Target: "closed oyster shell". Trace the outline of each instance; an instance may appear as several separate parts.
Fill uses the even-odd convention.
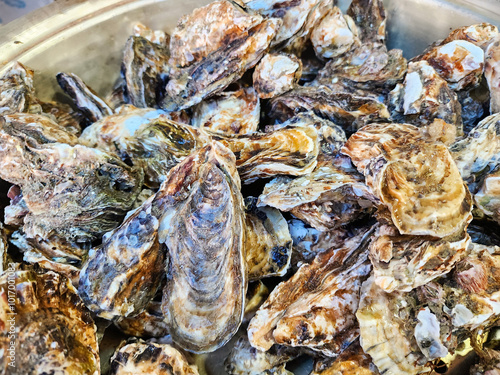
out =
[[[156,301],[151,301],[143,312],[133,317],[122,317],[118,318],[113,321],[114,325],[121,331],[127,335],[138,337],[147,337],[162,338],[168,336],[168,325],[164,318],[161,308],[161,303]]]
[[[304,346],[328,356],[336,356],[358,337],[357,324],[354,316],[359,300],[359,288],[370,272],[371,268],[366,249],[366,238],[370,235],[366,232],[347,241],[341,249],[332,248],[318,255],[310,265],[304,265],[288,280],[281,283],[275,288],[266,302],[260,308],[249,324],[248,332],[251,345],[260,350],[268,350],[274,343],[290,346]]]
[[[246,71],[256,65],[261,58],[265,54],[281,23],[279,19],[271,18],[263,21],[235,40],[231,44],[212,53],[202,60],[194,63],[185,68],[178,68],[173,70],[169,81],[166,87],[166,96],[160,104],[161,108],[171,111],[181,110],[192,106],[200,102],[205,98],[219,92],[243,76]],[[224,32],[227,32],[227,21],[223,20]]]
[[[449,34],[447,38],[436,44],[443,45],[455,40],[462,40],[467,41],[485,50],[491,42],[493,38],[498,35],[498,28],[494,25],[487,23],[479,23],[468,26],[464,26],[454,30]]]
[[[255,88],[249,87],[230,92],[223,92],[209,99],[203,101],[193,108],[193,114],[191,122],[194,127],[205,128],[213,131],[231,134],[248,134],[257,131],[260,119],[260,101]]]
[[[60,87],[62,88],[65,93],[69,95],[77,107],[91,123],[99,120],[108,115],[112,115],[113,111],[109,105],[101,98],[77,76],[71,73],[58,73],[56,77]]]
[[[126,83],[126,89],[128,98],[131,104],[137,107],[143,108],[150,107],[157,107],[159,102],[169,75],[170,68],[168,62],[170,55],[167,47],[153,42],[143,37],[131,36],[125,45],[122,66],[122,73]]]
[[[7,252],[8,248],[7,235],[3,225],[0,221],[0,274],[1,274],[6,270],[8,266],[7,262],[8,256]]]
[[[493,114],[500,112],[500,42],[500,34],[497,34],[491,42],[485,52],[485,61],[484,76],[488,84],[490,92],[490,113]]]
[[[282,94],[292,89],[296,84],[301,76],[302,64],[300,60],[293,55],[279,54],[266,54],[256,66],[253,75],[253,81],[254,87],[261,99],[269,99]]]
[[[292,251],[292,242],[286,221],[283,217],[279,210],[269,207],[257,207],[257,198],[253,197],[249,197],[245,199],[245,208],[246,214],[245,218],[246,230],[245,243],[247,271],[249,281],[257,280],[264,277],[275,276],[284,276],[288,270],[290,263]]]
[[[74,375],[85,373],[95,375],[100,374],[99,361],[99,352],[95,325],[89,312],[80,299],[75,289],[67,278],[54,272],[42,272],[30,270],[15,270],[13,265],[0,278],[0,324],[2,328],[0,332],[0,362],[2,366],[0,372],[7,374],[18,375],[52,373]],[[9,349],[15,350],[14,359],[10,355]],[[14,333],[15,340],[11,339]],[[10,365],[13,361],[15,366]]]
[[[366,183],[385,206],[389,209],[393,223],[397,227],[401,234],[426,235],[443,238],[454,233],[471,219],[472,199],[469,191],[464,183],[448,149],[444,144],[425,142],[416,127],[406,124],[370,124],[351,136],[342,149],[352,160],[360,172],[365,175]]]
[[[57,123],[67,131],[76,136],[80,136],[82,128],[82,124],[84,124],[84,116],[78,111],[73,109],[70,105],[53,101],[51,102],[42,102],[41,105],[43,112],[50,117],[54,118],[56,123]]]
[[[362,42],[373,42],[382,43],[385,41],[386,21],[385,8],[382,0],[353,0],[348,9],[347,14],[354,20],[358,27],[360,36]]]
[[[122,342],[111,358],[111,366],[110,375],[168,375],[172,374],[181,375],[198,375],[198,370],[196,366],[190,364],[183,353],[171,345],[165,344],[159,344],[152,342],[148,342],[140,340],[128,342]]]
[[[170,171],[155,198],[154,205],[159,217],[159,241],[168,247],[167,282],[163,291],[162,310],[170,327],[170,333],[174,341],[186,349],[195,352],[211,352],[225,344],[237,331],[243,318],[245,295],[247,284],[244,248],[245,238],[243,199],[240,192],[240,182],[236,169],[234,154],[218,142],[214,142],[193,153]]]
[[[114,231],[105,237],[102,246],[92,250],[89,254],[89,258],[80,272],[79,287],[79,294],[89,309],[101,317],[108,319],[133,316],[142,312],[153,298],[160,285],[164,268],[165,254],[158,241],[159,220],[152,214],[153,195],[137,209]]]
[[[165,46],[169,46],[170,42],[170,35],[165,32],[166,31],[160,30],[154,30],[139,22],[133,26],[133,35],[137,37],[142,37],[153,43]]]
[[[16,118],[7,116],[0,120],[0,128],[1,160],[0,177],[20,187],[23,195],[23,200],[29,212],[24,218],[24,231],[31,239],[38,235],[42,238],[47,238],[54,234],[72,241],[83,242],[94,239],[117,226],[119,218],[124,215],[134,202],[142,184],[142,174],[123,163],[113,156],[93,148],[89,148],[75,143],[77,138],[71,134],[61,130],[44,116],[32,117],[29,123],[15,114]],[[71,143],[57,143],[64,140]]]
[[[486,216],[491,218],[500,224],[500,167],[497,167],[496,171],[489,174],[484,178],[482,185],[480,189],[474,196],[475,204]]]
[[[11,67],[0,79],[0,114],[5,115],[19,112],[38,113],[42,111],[35,96],[33,85],[33,80],[34,72],[17,61]]]

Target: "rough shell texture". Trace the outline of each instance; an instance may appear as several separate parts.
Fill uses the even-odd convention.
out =
[[[374,42],[383,43],[385,39],[386,16],[383,1],[379,0],[353,0],[350,5],[347,14],[353,18],[359,29],[360,37],[363,42]]]
[[[133,26],[133,35],[137,37],[142,37],[146,39],[151,42],[164,46],[168,46],[170,43],[170,35],[164,31],[160,30],[154,30],[139,22]]]
[[[245,237],[243,199],[240,192],[240,182],[236,169],[234,155],[220,143],[215,142],[195,152],[171,170],[155,198],[155,210],[160,218],[159,240],[168,247],[167,282],[163,292],[162,309],[169,324],[173,340],[188,350],[196,352],[212,352],[223,345],[234,335],[242,321],[244,310],[244,301],[247,284],[244,249]]]
[[[223,92],[218,95],[205,100],[194,107],[193,114],[191,122],[194,127],[205,128],[213,131],[231,134],[248,134],[257,131],[260,118],[260,101],[255,88],[249,87],[230,92]]]
[[[5,115],[20,112],[40,112],[40,108],[34,92],[33,81],[34,72],[17,61],[0,79],[0,114]]]
[[[370,124],[351,136],[343,148],[343,152],[350,156],[359,171],[365,175],[366,182],[373,192],[389,210],[394,224],[402,234],[427,235],[438,237],[445,237],[454,233],[471,219],[472,198],[462,179],[449,151],[444,144],[426,142],[415,127],[407,124]]]
[[[150,41],[145,38],[131,36],[128,40],[125,46],[122,67],[122,73],[126,83],[126,90],[129,101],[134,106],[143,108],[148,107],[157,107],[163,93],[165,85],[169,75],[170,68],[168,64],[168,60],[170,56],[168,48],[164,46]]]
[[[335,356],[355,340],[358,335],[357,324],[354,314],[357,308],[359,299],[359,288],[370,272],[371,268],[366,249],[367,232],[347,241],[341,249],[332,248],[318,255],[310,265],[303,265],[289,280],[282,282],[275,288],[266,302],[261,307],[249,324],[248,332],[251,345],[260,350],[267,350],[275,343],[291,346],[304,346],[330,356]]]
[[[500,223],[500,168],[496,168],[498,169],[485,177],[481,187],[479,191],[474,195],[474,199],[477,207],[487,216]]]
[[[73,109],[70,105],[53,101],[54,102],[42,102],[41,105],[43,112],[48,116],[55,120],[56,124],[57,123],[67,131],[75,136],[79,136],[81,133],[82,124],[85,123],[84,115],[79,111]]]
[[[485,50],[491,42],[493,38],[498,35],[498,28],[492,24],[486,23],[480,23],[467,26],[461,27],[454,30],[442,41],[437,44],[439,45],[443,45],[455,40],[462,40],[467,41]]]
[[[147,337],[162,338],[168,336],[168,325],[163,316],[161,309],[161,302],[151,301],[144,311],[134,317],[124,318],[124,317],[114,320],[114,325],[124,333],[130,336],[141,337]]]
[[[123,342],[113,355],[111,359],[111,366],[110,375],[198,375],[198,370],[196,366],[189,364],[184,354],[174,347],[167,344],[160,344],[138,340],[139,341]]]
[[[261,99],[269,99],[282,94],[290,90],[295,86],[301,75],[302,65],[301,61],[295,55],[277,54],[266,54],[260,61],[255,68],[253,75],[253,84],[258,94]]]
[[[486,78],[490,92],[490,113],[493,114],[500,112],[500,42],[500,34],[498,34],[492,41],[486,50],[485,61],[484,77]]]
[[[245,309],[243,323],[247,323],[255,314],[258,309],[265,301],[269,295],[269,290],[263,282],[259,280],[258,282],[249,283],[246,295],[245,304]]]
[[[99,375],[99,352],[95,326],[90,314],[80,299],[75,289],[67,278],[54,272],[44,272],[29,270],[16,270],[12,267],[0,277],[0,352],[1,373],[6,374],[19,375],[53,373],[69,375],[86,374]],[[14,334],[15,367],[8,367],[11,362],[8,351],[11,340],[10,334]]]
[[[99,316],[108,319],[121,316],[126,317],[136,315],[143,311],[153,298],[160,284],[164,268],[165,254],[158,241],[159,220],[152,214],[152,206],[153,196],[137,209],[114,231],[105,237],[102,246],[91,251],[89,259],[81,270],[79,284],[79,292],[86,305]]]
[[[279,210],[269,207],[257,207],[257,198],[249,197],[245,199],[246,216],[245,220],[246,228],[246,239],[245,244],[247,269],[249,281],[271,276],[284,276],[288,270],[290,263],[292,251],[292,242],[286,221],[283,217]]]

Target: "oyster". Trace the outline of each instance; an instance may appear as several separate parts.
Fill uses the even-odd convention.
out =
[[[150,337],[161,338],[168,335],[168,325],[163,316],[161,309],[161,302],[151,301],[144,311],[137,315],[132,317],[121,317],[114,320],[114,325],[124,333],[130,336],[141,337]]]
[[[246,335],[236,341],[228,356],[225,361],[225,367],[228,374],[233,375],[258,375],[271,373],[275,369],[294,359],[300,355],[299,350],[278,345],[273,346],[270,350],[266,351],[257,350],[251,346]]]
[[[7,262],[8,256],[7,252],[8,248],[8,245],[6,232],[2,223],[0,221],[0,274],[1,274],[6,270],[8,266]]]
[[[122,74],[125,79],[128,98],[131,104],[137,107],[143,108],[150,107],[157,107],[162,97],[165,85],[169,75],[170,68],[168,62],[170,55],[167,47],[151,41],[143,37],[132,36],[128,40],[125,46],[122,67]]]
[[[255,89],[251,87],[239,89],[231,92],[223,92],[209,99],[204,100],[193,108],[192,125],[196,127],[209,129],[213,131],[231,134],[248,134],[257,131],[260,118],[260,101]]]
[[[446,138],[454,142],[455,137],[463,135],[463,127],[461,113],[461,107],[456,94],[449,88],[447,84],[429,64],[425,61],[419,61],[408,64],[408,72],[402,85],[397,87],[391,94],[395,109],[393,116],[395,119],[421,127],[425,129],[429,129],[429,124],[435,119],[440,119],[453,127],[455,131]]]
[[[142,37],[153,43],[168,46],[170,43],[170,35],[165,32],[161,30],[153,30],[143,24],[139,22],[133,26],[133,36]]]
[[[81,133],[82,124],[86,122],[83,114],[76,110],[73,110],[71,106],[66,104],[55,102],[41,102],[41,106],[43,113],[54,119],[56,123],[57,123],[67,131],[75,136],[79,136]]]
[[[486,50],[484,74],[486,80],[490,91],[490,113],[493,114],[500,112],[500,65],[499,67],[500,59],[500,34],[497,34],[490,44]]]
[[[305,112],[312,111],[317,115],[328,119],[339,125],[346,131],[351,133],[369,122],[388,119],[390,115],[386,106],[376,99],[368,97],[364,97],[349,93],[343,92],[337,92],[324,85],[310,87],[299,87],[289,92],[274,98],[270,102],[270,117],[279,120],[283,122],[293,117],[299,112]]]
[[[282,94],[290,90],[295,86],[301,75],[302,65],[301,61],[293,55],[279,54],[266,54],[256,66],[253,75],[253,81],[254,87],[261,99],[269,99]]]
[[[25,215],[29,214],[29,210],[23,198],[22,193],[18,185],[14,185],[10,187],[7,195],[10,200],[10,204],[4,208],[4,223],[11,226],[16,227],[23,226]]]
[[[212,138],[227,146],[236,156],[236,164],[241,178],[245,184],[253,182],[259,178],[273,177],[277,174],[285,174],[295,176],[305,175],[315,169],[319,150],[319,136],[315,126],[311,125],[304,126],[288,126],[269,133],[255,133],[248,135],[232,136],[213,133]]]
[[[74,102],[76,106],[84,115],[90,123],[92,123],[101,119],[106,116],[110,115],[114,112],[109,105],[101,98],[77,76],[75,74],[67,73],[58,73],[56,77],[59,84],[65,93],[69,95]]]
[[[482,185],[480,189],[474,196],[474,198],[476,205],[486,216],[491,218],[500,224],[500,164],[494,172],[487,175],[484,179]]]
[[[263,282],[259,280],[259,281],[253,283],[249,283],[246,296],[245,303],[245,309],[243,323],[247,323],[255,314],[258,309],[264,302],[267,298],[269,294],[269,290]]]
[[[184,354],[174,347],[167,344],[160,344],[138,340],[134,340],[127,342],[122,342],[113,355],[111,359],[111,366],[110,375],[169,375],[173,374],[180,375],[198,375],[198,370],[196,366],[189,363]]]
[[[337,7],[332,7],[328,12],[314,28],[311,34],[311,41],[315,52],[319,57],[328,59],[336,57],[348,52],[353,48],[359,45],[360,41],[358,35],[358,30],[352,19],[348,16],[342,14],[341,10]]]
[[[13,265],[0,276],[0,327],[0,360],[2,373],[16,375],[52,373],[65,374],[99,374],[99,352],[95,326],[91,316],[68,279],[54,272],[42,272],[31,270],[15,270]]]
[[[352,18],[359,28],[359,32],[362,42],[373,42],[382,43],[385,41],[386,21],[385,9],[382,0],[353,0],[348,9],[347,14]]]
[[[89,309],[105,319],[111,319],[115,317],[129,317],[141,313],[153,298],[159,288],[163,273],[165,258],[165,254],[158,241],[159,220],[152,213],[154,196],[152,196],[130,215],[118,228],[103,239],[103,245],[89,252],[89,259],[84,265],[80,273],[79,286],[79,294]]]
[[[289,268],[292,251],[292,241],[288,230],[288,226],[280,211],[270,207],[257,207],[257,198],[249,197],[245,199],[246,219],[245,217],[246,229],[245,243],[247,272],[249,281],[251,281],[270,276],[281,276],[285,275]]]
[[[484,50],[488,47],[494,37],[495,38],[498,34],[498,28],[492,24],[486,23],[481,23],[468,26],[464,26],[456,29],[451,32],[447,37],[436,45],[443,45],[456,40],[463,40],[472,43],[477,46],[482,48]]]
[[[33,85],[33,80],[34,72],[17,61],[11,67],[0,79],[0,115],[10,114],[18,112],[38,113],[42,111],[35,96]]]
[[[57,125],[44,116],[18,114],[0,118],[0,130],[1,158],[0,177],[20,187],[23,195],[22,199],[29,212],[24,218],[24,232],[31,238],[38,236],[46,238],[54,234],[72,241],[81,242],[92,240],[117,226],[119,220],[133,204],[140,190],[142,183],[142,174],[123,163],[111,155],[95,149],[76,144],[77,138],[73,135],[64,131]],[[69,143],[58,143],[64,141]]]
[[[490,91],[486,79],[482,79],[479,86],[465,90],[458,91],[457,94],[459,102],[462,108],[461,113],[464,131],[467,134],[483,119],[490,113]]]
[[[245,261],[245,237],[243,199],[240,192],[240,182],[236,168],[234,155],[225,147],[216,141],[193,153],[170,171],[154,199],[154,209],[159,215],[159,241],[167,246],[169,253],[167,268],[167,282],[163,291],[162,310],[168,323],[173,340],[187,350],[198,352],[211,352],[225,344],[237,331],[242,321],[247,283]]]
[[[332,248],[318,255],[310,265],[303,265],[289,280],[281,282],[273,291],[267,301],[259,309],[249,325],[248,330],[249,339],[252,346],[259,350],[268,350],[274,343],[290,346],[304,346],[328,356],[336,356],[358,337],[357,323],[354,314],[358,306],[360,285],[367,278],[371,268],[366,249],[367,238],[371,232],[365,232],[347,241],[341,249]]]
[[[365,175],[366,183],[372,190],[374,194],[389,211],[393,222],[401,234],[426,235],[442,238],[451,235],[470,221],[472,206],[472,199],[469,191],[463,182],[458,169],[450,153],[444,144],[427,142],[422,137],[416,127],[406,124],[369,124],[350,137],[342,149],[351,159],[360,172]]]

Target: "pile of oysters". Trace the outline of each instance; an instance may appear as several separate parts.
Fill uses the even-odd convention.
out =
[[[217,0],[182,17],[170,35],[137,23],[125,45],[120,78],[109,95],[103,99],[75,74],[62,72],[55,78],[66,95],[64,102],[45,102],[37,98],[33,84],[34,71],[16,61],[0,79],[0,172],[2,195],[6,197],[0,231],[0,374],[215,374],[203,364],[216,351],[226,351],[225,370],[228,374],[292,374],[297,363],[314,362],[310,375],[441,374],[460,356],[475,351],[470,374],[500,375],[500,34],[496,26],[485,23],[461,27],[410,60],[385,45],[386,17],[382,0],[353,0],[345,14],[330,0]],[[108,361],[103,359],[103,338],[120,330],[125,338]]]

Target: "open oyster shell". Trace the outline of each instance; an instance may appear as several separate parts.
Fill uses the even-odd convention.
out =
[[[269,99],[282,94],[290,90],[295,86],[301,75],[302,69],[302,63],[296,56],[283,54],[266,54],[256,66],[253,75],[253,85],[258,94],[261,99]]]
[[[54,373],[72,375],[87,374],[100,375],[99,352],[96,333],[96,327],[88,311],[69,280],[58,273],[29,270],[17,270],[12,267],[0,276],[0,321],[2,329],[0,333],[0,353],[1,373],[16,375]],[[9,349],[13,349],[15,360],[9,357]],[[15,340],[11,340],[14,334]]]
[[[111,366],[110,375],[169,375],[173,374],[180,375],[198,375],[198,370],[196,366],[190,364],[183,353],[171,345],[154,343],[141,340],[127,342],[122,342],[113,355],[111,359]]]

